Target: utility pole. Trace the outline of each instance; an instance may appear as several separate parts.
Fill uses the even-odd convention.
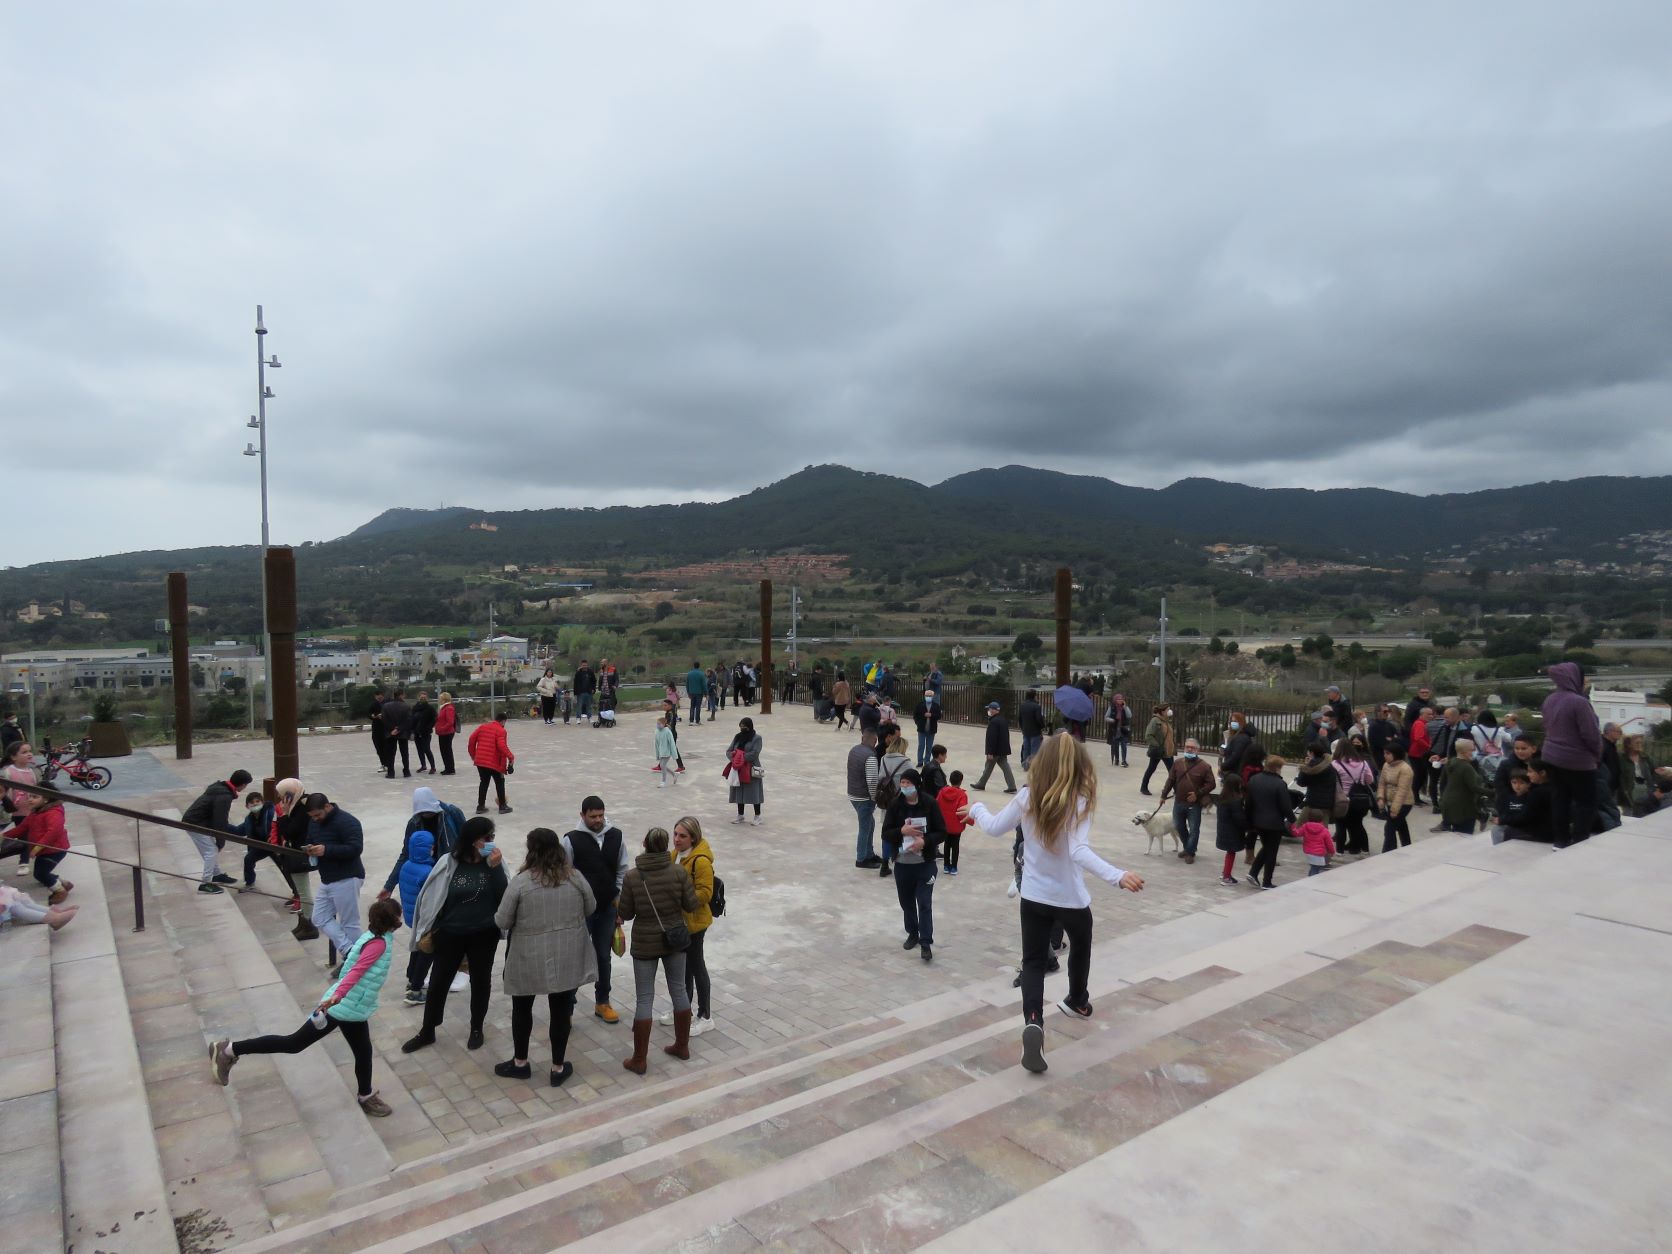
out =
[[[262,306],[257,304],[255,329],[258,373],[258,412],[250,417],[247,426],[258,432],[259,446],[252,442],[248,443],[243,455],[259,458],[260,478],[262,573],[263,659],[265,728],[270,736],[273,731],[272,637],[267,629],[268,605],[266,562],[270,542],[268,498],[268,478],[265,401],[274,395],[265,382],[265,369],[282,367],[275,355],[264,358],[264,338],[267,333],[264,323]]]
[[[793,675],[798,668],[798,627],[800,599],[797,585],[792,584],[791,601],[791,626],[789,638],[790,647],[791,669]]]
[[[1166,705],[1166,641],[1167,627],[1166,598],[1162,597],[1160,602],[1158,678],[1158,705]]]
[[[490,601],[488,635],[485,643],[484,660],[490,683],[490,722],[496,715],[496,700],[495,673],[497,665],[498,652],[493,643],[496,634],[495,621],[495,603]]]

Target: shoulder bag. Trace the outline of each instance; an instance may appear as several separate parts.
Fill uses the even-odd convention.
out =
[[[671,953],[682,953],[690,948],[690,933],[682,918],[671,928],[664,924],[660,918],[651,886],[646,883],[644,889],[663,937],[664,943]]]

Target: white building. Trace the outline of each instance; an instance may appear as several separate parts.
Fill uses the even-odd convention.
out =
[[[484,639],[479,647],[480,652],[493,654],[503,661],[513,663],[523,663],[529,660],[529,639],[503,634]]]
[[[1626,735],[1645,734],[1656,725],[1672,718],[1672,706],[1636,691],[1592,689],[1591,698],[1600,722],[1618,724]]]
[[[989,676],[998,676],[1005,668],[998,657],[982,655],[971,659],[971,663],[978,669],[981,674]]]

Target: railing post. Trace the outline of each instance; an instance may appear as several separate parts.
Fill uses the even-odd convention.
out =
[[[145,929],[142,874],[140,864],[142,860],[141,854],[142,832],[140,822],[137,818],[135,822],[136,838],[136,847],[135,864],[132,870],[135,920],[134,932],[141,932]]]

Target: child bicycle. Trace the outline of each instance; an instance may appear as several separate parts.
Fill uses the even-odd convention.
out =
[[[41,783],[52,786],[61,771],[74,783],[88,790],[101,790],[111,783],[114,775],[109,768],[91,763],[88,756],[92,745],[91,738],[85,738],[75,745],[56,748],[46,745]]]

